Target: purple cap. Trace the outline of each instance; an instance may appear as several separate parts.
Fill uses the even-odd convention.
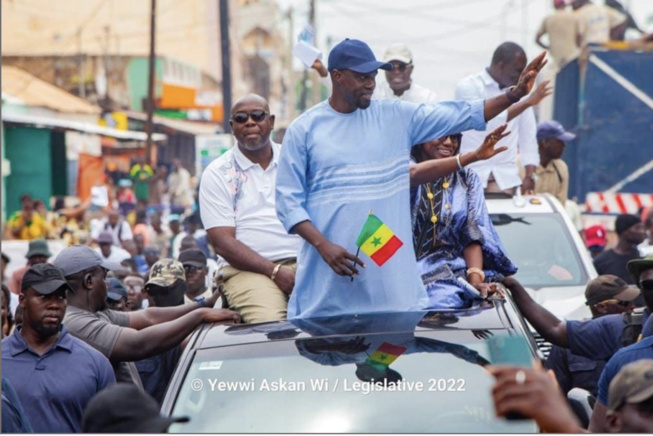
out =
[[[558,122],[553,120],[549,120],[538,124],[537,129],[537,139],[540,140],[544,139],[553,138],[558,139],[564,142],[572,141],[576,138],[575,134],[565,131],[564,127]]]
[[[113,244],[114,242],[113,233],[112,235],[111,231],[107,230],[103,231],[98,235],[97,240],[98,244]]]
[[[386,70],[392,70],[392,65],[385,62],[377,61],[370,47],[364,42],[359,40],[347,38],[333,47],[329,55],[328,62],[328,70],[331,71],[335,69],[340,70],[350,70],[355,72],[364,74],[373,72],[380,68]]]

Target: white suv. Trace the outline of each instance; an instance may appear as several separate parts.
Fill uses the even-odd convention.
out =
[[[587,283],[598,275],[580,236],[564,209],[557,199],[549,194],[540,194],[531,196],[513,197],[486,193],[486,204],[493,223],[510,258],[518,267],[516,277],[528,291],[533,299],[561,319],[577,319],[590,318],[591,314],[585,302],[584,294]]]

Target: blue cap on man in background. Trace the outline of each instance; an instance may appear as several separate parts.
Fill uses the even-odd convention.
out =
[[[547,139],[552,138],[558,139],[565,142],[573,141],[576,137],[576,135],[570,132],[565,131],[564,127],[558,122],[554,120],[550,120],[539,123],[537,127],[537,140]]]

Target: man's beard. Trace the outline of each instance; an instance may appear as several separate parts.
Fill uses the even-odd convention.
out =
[[[50,337],[56,335],[60,331],[61,327],[61,321],[55,326],[46,326],[42,324],[33,325],[32,328],[37,332],[40,337],[45,338]]]

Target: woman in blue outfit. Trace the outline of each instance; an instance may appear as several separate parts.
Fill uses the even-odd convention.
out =
[[[458,279],[463,278],[484,296],[492,289],[490,283],[499,282],[506,276],[516,274],[517,267],[510,261],[489,217],[485,203],[483,187],[474,170],[464,168],[433,182],[411,188],[411,206],[413,230],[413,240],[419,271],[429,296],[429,308],[440,309],[469,307],[473,296]],[[414,146],[412,152],[412,159],[418,163],[431,159],[437,159],[455,156],[459,151],[462,134],[456,134]],[[501,127],[486,137],[485,141],[496,142],[508,134]]]

